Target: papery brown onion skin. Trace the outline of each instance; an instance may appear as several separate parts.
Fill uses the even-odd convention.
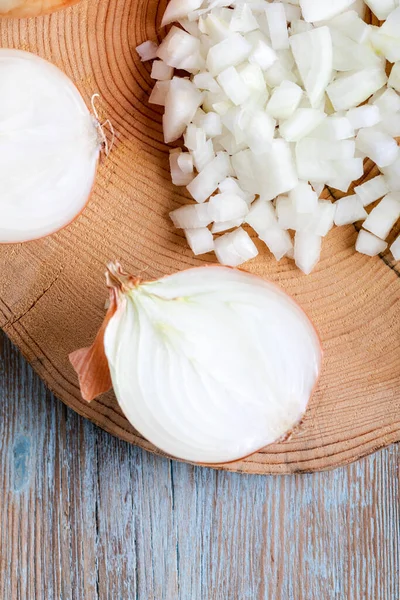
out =
[[[77,3],[81,0],[15,0],[11,7],[9,0],[0,0],[0,17],[21,18],[34,17],[51,13],[58,10],[64,9]]]

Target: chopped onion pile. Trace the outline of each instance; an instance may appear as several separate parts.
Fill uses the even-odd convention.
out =
[[[319,376],[322,354],[319,339],[310,321],[298,305],[280,289],[260,278],[241,271],[218,266],[201,267],[181,272],[147,284],[122,272],[119,265],[109,265],[108,280],[111,294],[110,307],[103,325],[92,347],[72,353],[70,359],[79,376],[83,398],[89,401],[113,386],[119,403],[128,420],[145,438],[170,455],[192,462],[214,464],[234,461],[250,455],[266,445],[285,438],[302,419]],[[202,234],[193,234],[200,237],[192,243],[203,245]],[[234,240],[226,251],[234,252]],[[228,235],[240,236],[240,229]]]
[[[290,257],[307,274],[319,261],[322,239],[334,227],[368,219],[360,238],[355,249],[367,255],[377,255],[386,248],[385,240],[400,216],[400,153],[396,138],[400,137],[400,8],[398,0],[303,0],[274,1],[256,0],[171,0],[164,16],[164,25],[177,21],[159,47],[148,41],[138,49],[143,60],[154,59],[152,77],[158,80],[149,101],[166,107],[163,120],[165,140],[169,144],[183,137],[186,150],[176,149],[171,152],[172,181],[177,185],[186,186],[196,203],[173,211],[171,217],[176,227],[184,229],[190,247],[196,255],[214,250],[219,261],[224,265],[237,266],[257,255],[258,249],[242,225],[250,225],[276,258]],[[349,196],[332,204],[320,198],[325,185],[348,194],[352,183],[363,176],[363,162],[368,156],[383,173],[375,179],[360,186]],[[369,25],[362,19],[366,5],[384,22],[380,27]],[[365,207],[384,198],[369,217]],[[174,76],[174,69],[185,70],[189,76]],[[393,245],[392,252],[396,260],[399,246]]]
[[[0,201],[0,243],[29,241],[53,233],[71,222],[85,207],[94,182],[100,149],[98,127],[79,92],[68,77],[53,65],[33,54],[13,49],[0,49],[0,80],[1,84],[0,105],[0,178],[2,183]]]

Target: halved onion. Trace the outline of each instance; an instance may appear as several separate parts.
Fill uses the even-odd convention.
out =
[[[319,375],[322,358],[320,342],[313,326],[301,308],[278,287],[253,275],[224,267],[201,267],[181,272],[150,283],[142,283],[136,278],[124,274],[118,265],[109,265],[108,284],[111,290],[111,307],[93,347],[73,353],[70,358],[79,375],[83,397],[89,401],[109,387],[108,366],[117,399],[128,420],[142,435],[160,449],[178,458],[198,463],[215,464],[234,461],[250,455],[268,444],[284,439],[302,419]]]
[[[0,0],[0,16],[13,17],[19,17],[23,18],[28,17],[33,17],[50,13],[73,5],[79,2],[81,0]]]
[[[94,182],[100,149],[98,125],[90,113],[79,92],[67,76],[53,65],[33,54],[17,50],[0,49],[0,177],[2,184],[0,200],[0,242],[20,242],[35,239],[53,233],[71,222],[83,209],[88,199]]]

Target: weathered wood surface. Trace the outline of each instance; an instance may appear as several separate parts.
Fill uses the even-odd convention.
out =
[[[399,446],[393,446],[355,464],[327,473],[273,477],[225,473],[178,463],[148,453],[115,438],[78,416],[54,398],[1,333],[0,337],[0,600],[400,600],[399,550],[400,532]]]
[[[168,166],[168,150],[163,142],[160,110],[147,102],[152,83],[149,64],[140,63],[134,47],[148,38],[160,38],[159,24],[167,0],[84,0],[75,6],[47,17],[27,20],[4,19],[0,23],[0,45],[33,51],[55,63],[74,80],[88,103],[93,94],[99,92],[102,97],[102,114],[110,118],[117,133],[115,146],[108,159],[102,161],[93,195],[87,208],[76,222],[55,236],[29,244],[0,247],[0,325],[18,346],[50,388],[69,406],[113,434],[147,449],[157,450],[133,430],[121,413],[111,393],[90,405],[82,402],[75,375],[68,361],[69,352],[91,342],[104,316],[104,270],[106,262],[119,258],[127,270],[153,278],[187,267],[212,261],[213,257],[194,258],[181,233],[174,231],[168,216],[169,211],[187,201],[185,194],[171,184]],[[349,227],[334,230],[325,243],[321,262],[313,275],[304,278],[289,260],[277,263],[260,244],[260,257],[249,265],[249,269],[280,284],[297,299],[315,321],[322,338],[325,351],[323,376],[303,425],[288,443],[275,445],[227,469],[255,473],[286,473],[315,471],[345,464],[400,439],[400,270],[389,254],[371,259],[354,253],[356,230]]]

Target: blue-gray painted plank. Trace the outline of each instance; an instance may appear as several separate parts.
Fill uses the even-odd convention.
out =
[[[400,534],[399,446],[392,447],[358,463],[333,472],[285,477],[266,477],[232,474],[194,467],[156,457],[109,436],[62,405],[46,389],[35,374],[4,337],[0,335],[0,600],[373,600],[400,600],[399,552]]]

